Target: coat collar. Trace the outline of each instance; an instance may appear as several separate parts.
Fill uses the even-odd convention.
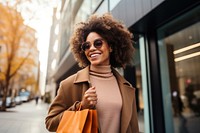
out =
[[[77,74],[75,78],[74,83],[77,83],[86,82],[90,83],[89,76],[89,66],[88,66],[83,69],[77,72]]]

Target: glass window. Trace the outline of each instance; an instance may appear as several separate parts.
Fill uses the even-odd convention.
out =
[[[100,3],[104,0],[93,0],[91,1],[92,3],[92,7],[91,5],[92,11],[92,12],[96,12],[94,11],[99,7]]]
[[[109,6],[110,12],[116,5],[117,7],[117,4],[122,0],[109,0]]]
[[[66,52],[69,47],[69,40],[74,28],[74,24],[75,24],[86,19],[91,13],[91,1],[84,1],[74,0],[70,0],[68,3],[68,4],[64,10],[63,13],[61,28],[61,33],[60,50],[60,62],[62,58],[65,54],[66,54]]]
[[[200,16],[200,7],[197,8],[181,16],[175,20],[162,27],[158,31],[158,38],[160,65],[162,86],[164,111],[165,115],[166,132],[174,133],[194,133],[200,131],[200,125],[199,127],[200,119]]]
[[[69,43],[68,42],[70,37],[72,24],[71,21],[68,20],[71,20],[71,14],[69,13],[68,12],[71,12],[72,10],[71,6],[69,5],[71,5],[71,1],[69,1],[69,3],[67,4],[69,4],[65,10],[67,13],[65,13],[63,15],[61,27],[61,34],[60,49],[60,62],[61,60],[64,55],[66,51],[69,46]]]
[[[149,115],[148,94],[149,86],[147,80],[148,80],[147,73],[148,68],[146,56],[147,52],[146,54],[145,40],[143,36],[141,35],[133,35],[139,37],[138,41],[134,44],[135,51],[133,59],[133,65],[131,66],[127,66],[124,71],[124,76],[133,86],[136,90],[135,89],[136,99],[136,103],[138,115],[139,127],[139,131],[142,132],[148,133],[150,132],[149,128],[150,129]]]
[[[81,22],[82,21],[86,21],[91,14],[92,13],[91,8],[91,2],[93,1],[83,1],[82,5],[81,5],[75,18],[75,23],[74,21],[75,24]]]

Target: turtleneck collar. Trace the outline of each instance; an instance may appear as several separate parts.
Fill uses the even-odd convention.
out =
[[[107,78],[113,76],[112,70],[111,69],[111,65],[103,66],[96,66],[90,65],[90,73],[89,71],[90,75],[94,75],[94,76]]]

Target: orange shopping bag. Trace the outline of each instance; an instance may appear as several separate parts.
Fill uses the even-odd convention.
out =
[[[65,111],[60,122],[57,130],[56,133],[98,133],[98,127],[97,112],[96,110],[88,109],[80,110],[80,109],[77,111]]]

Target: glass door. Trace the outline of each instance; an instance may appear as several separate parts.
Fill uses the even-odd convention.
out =
[[[162,27],[158,31],[158,38],[159,52],[160,66],[163,96],[163,100],[165,119],[166,133],[196,133],[200,131],[200,125],[199,127],[200,119],[200,16],[200,6],[188,12]]]
[[[136,90],[136,102],[138,115],[139,127],[139,131],[142,133],[148,133],[152,132],[150,130],[150,117],[149,103],[148,105],[149,96],[148,92],[150,84],[149,86],[148,83],[150,83],[146,80],[150,79],[148,77],[148,68],[147,51],[147,45],[145,45],[145,40],[144,36],[140,35],[133,35],[138,38],[134,44],[135,51],[133,59],[133,65],[131,66],[127,66],[123,73],[125,78],[131,83]]]

